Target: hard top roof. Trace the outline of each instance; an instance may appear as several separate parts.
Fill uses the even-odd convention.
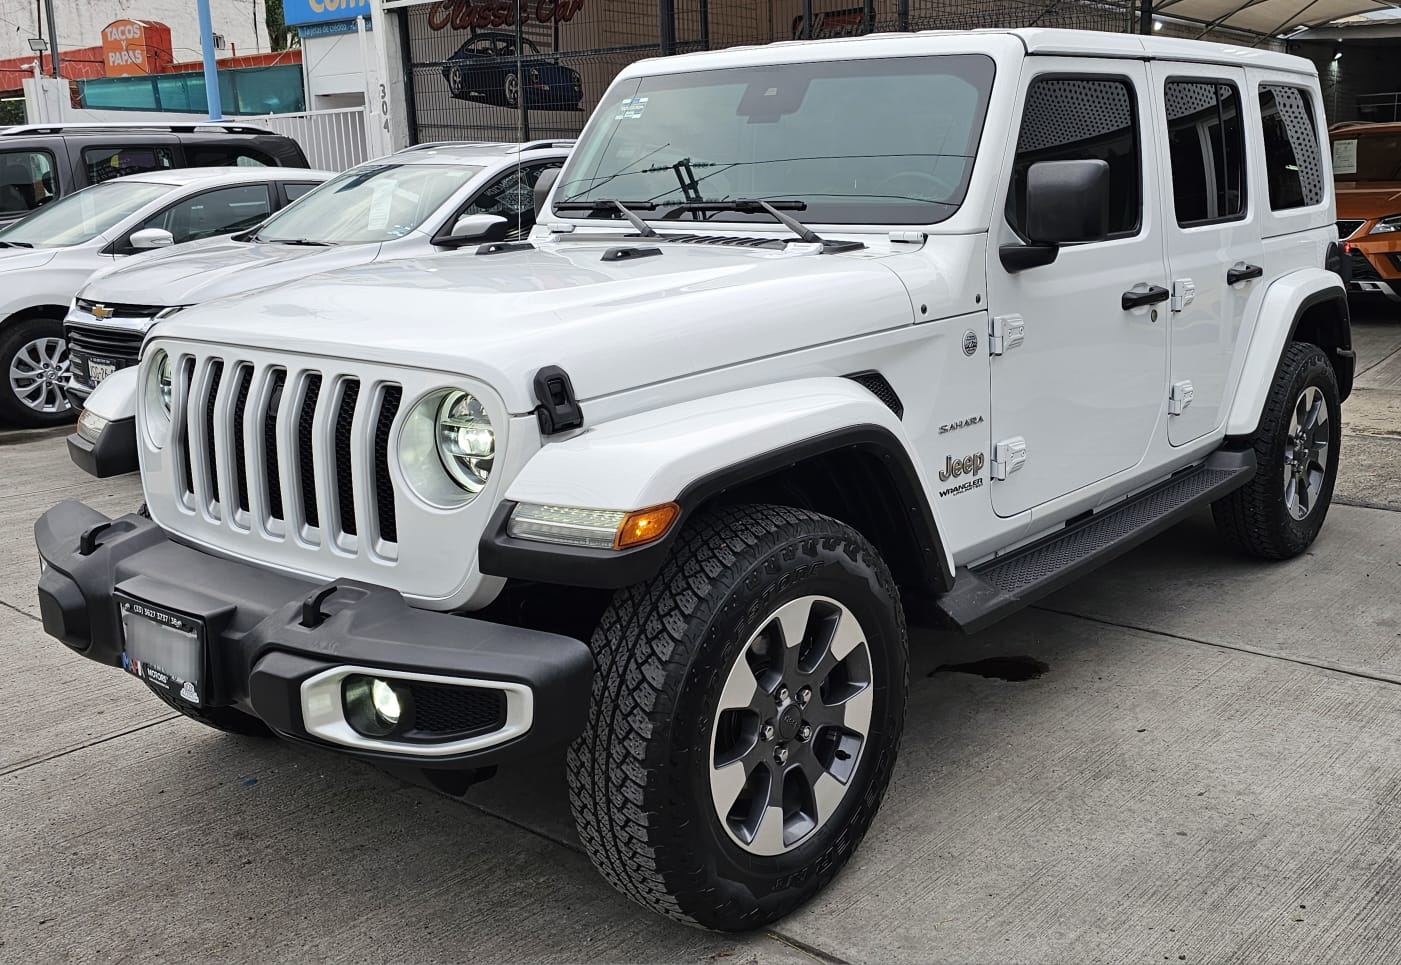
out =
[[[790,62],[813,62],[826,60],[967,53],[1005,53],[1018,48],[1026,54],[1174,61],[1254,67],[1311,76],[1318,72],[1312,62],[1304,58],[1261,49],[1200,41],[1112,32],[1042,28],[1023,28],[897,33],[875,33],[862,36],[800,41],[782,41],[770,44],[728,48],[639,61],[621,71],[621,77]]]

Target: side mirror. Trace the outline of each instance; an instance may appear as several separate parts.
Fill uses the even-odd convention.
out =
[[[543,217],[546,211],[546,204],[548,197],[560,174],[561,168],[555,167],[543,171],[538,178],[533,189],[533,203],[537,221]]]
[[[1025,212],[1026,233],[1031,243],[1027,245],[1006,245],[999,250],[1002,263],[1011,272],[1048,264],[1054,261],[1061,245],[1104,240],[1108,235],[1110,186],[1108,162],[1100,159],[1036,162],[1027,170]]]
[[[489,243],[504,240],[510,232],[511,223],[508,219],[499,215],[485,214],[467,214],[458,219],[447,234],[434,240],[435,244],[446,246],[459,246],[477,242]]]
[[[128,239],[130,247],[137,250],[147,250],[171,246],[174,242],[173,235],[167,230],[156,228],[149,228],[133,232]]]

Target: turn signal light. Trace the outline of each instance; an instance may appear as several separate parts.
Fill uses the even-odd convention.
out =
[[[632,548],[652,542],[664,536],[680,514],[680,506],[673,502],[629,513],[619,527],[615,541],[615,548],[620,550]]]

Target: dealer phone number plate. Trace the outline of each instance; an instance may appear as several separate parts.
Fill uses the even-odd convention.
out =
[[[124,646],[122,665],[128,672],[169,693],[171,697],[199,707],[205,692],[203,626],[196,620],[133,600],[118,599]]]

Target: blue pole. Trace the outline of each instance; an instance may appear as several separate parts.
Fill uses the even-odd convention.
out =
[[[201,38],[209,121],[222,121],[221,102],[213,38],[212,21],[209,0],[196,0]]]

